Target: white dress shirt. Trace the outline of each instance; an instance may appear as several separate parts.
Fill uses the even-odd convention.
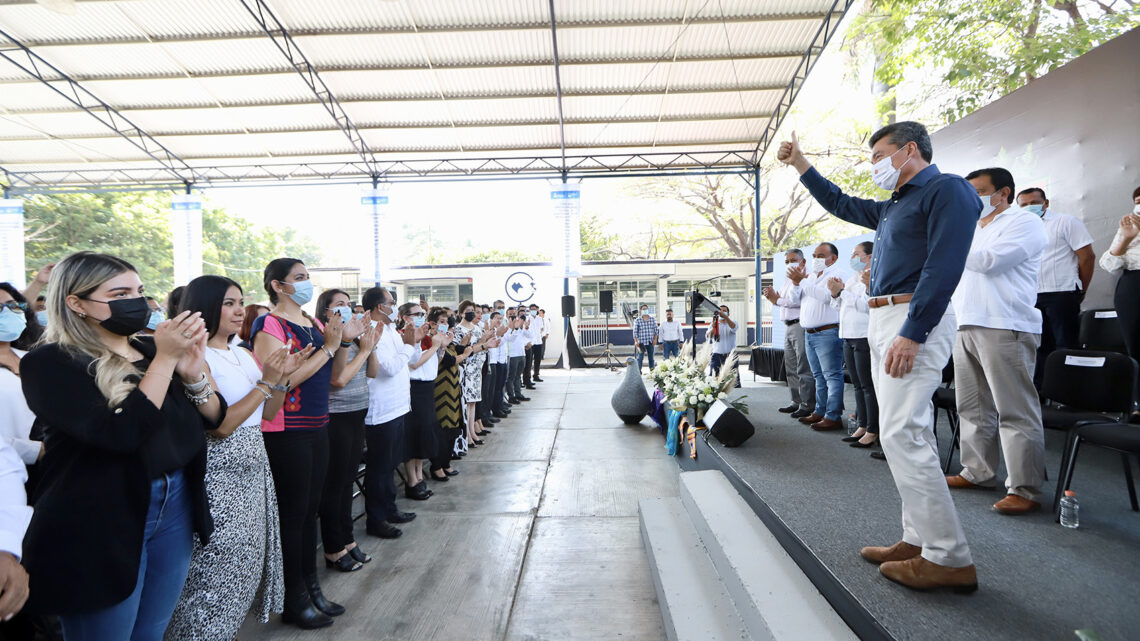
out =
[[[30,465],[37,462],[41,448],[41,442],[29,439],[29,435],[36,416],[27,406],[20,379],[16,374],[4,368],[0,368],[0,439],[10,444],[25,464]],[[20,359],[26,352],[12,348],[12,352]]]
[[[1114,256],[1107,249],[1100,259],[1099,263],[1102,268],[1111,273],[1116,273],[1122,270],[1140,270],[1140,235],[1132,240],[1123,256]],[[1110,248],[1115,245],[1121,238],[1119,228],[1114,237]]]
[[[800,305],[800,317],[801,325],[806,329],[814,329],[840,322],[839,311],[831,306],[830,301],[832,297],[831,293],[827,286],[828,279],[835,277],[846,281],[850,273],[837,262],[818,274],[812,273],[797,286],[793,286],[789,298]]]
[[[502,339],[503,342],[507,344],[507,358],[524,357],[527,338],[525,329],[510,329]]]
[[[379,366],[376,378],[368,378],[369,398],[369,406],[365,422],[369,425],[378,425],[395,419],[411,411],[410,392],[410,375],[409,366],[417,361],[422,352],[418,346],[406,345],[393,324],[388,324],[384,329],[374,350]]]
[[[528,328],[528,341],[533,345],[538,345],[542,343],[542,336],[544,329],[544,320],[536,316],[530,317]]]
[[[666,320],[659,325],[658,336],[660,341],[680,342],[684,340],[683,331],[682,327],[679,321],[675,320],[671,321]]]
[[[775,305],[779,308],[780,314],[780,320],[786,322],[800,320],[800,300],[799,289],[789,278],[784,284],[779,293],[779,297]]]
[[[867,288],[862,281],[861,274],[857,273],[847,280],[838,297],[833,296],[829,304],[834,308],[839,310],[839,337],[845,339],[852,339],[867,338],[868,334],[869,312]]]
[[[552,320],[548,317],[540,317],[542,321],[542,337],[545,339],[550,335],[552,326]]]
[[[0,551],[9,552],[19,560],[22,555],[22,544],[33,510],[27,503],[27,498],[24,484],[27,480],[27,469],[14,448],[5,441],[0,440]]]
[[[1037,215],[1012,205],[984,227],[979,226],[974,235],[963,274],[952,300],[959,327],[976,326],[1040,334],[1042,330],[1042,316],[1036,305],[1039,266],[1047,241],[1044,224]]]
[[[1063,292],[1072,292],[1080,289],[1079,266],[1075,251],[1092,244],[1093,240],[1084,224],[1076,217],[1047,210],[1042,217],[1048,242],[1041,258],[1038,280],[1038,293]]]

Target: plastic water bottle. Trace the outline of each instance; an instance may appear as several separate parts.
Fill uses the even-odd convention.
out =
[[[856,415],[852,413],[848,415],[846,423],[847,425],[847,435],[852,436],[856,432],[858,428]]]
[[[1060,501],[1060,524],[1067,528],[1075,529],[1079,527],[1079,505],[1074,492],[1070,490],[1066,490]]]

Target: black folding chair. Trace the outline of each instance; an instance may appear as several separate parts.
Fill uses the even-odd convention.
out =
[[[934,434],[937,439],[937,430],[939,410],[944,410],[947,415],[948,422],[951,428],[951,443],[943,465],[944,473],[948,473],[954,451],[959,447],[960,420],[956,407],[956,393],[953,386],[954,380],[953,358],[942,371],[942,383],[935,391],[932,397],[934,408]]]
[[[1125,354],[1126,350],[1122,331],[1116,311],[1112,309],[1100,309],[1082,311],[1080,317],[1079,340],[1084,349],[1088,350],[1107,351]]]
[[[1068,431],[1080,423],[1126,420],[1131,409],[1137,366],[1134,360],[1124,354],[1107,351],[1058,350],[1050,354],[1046,362],[1041,392],[1043,402],[1042,415],[1044,428]]]
[[[1070,432],[1062,462],[1062,477],[1058,483],[1054,499],[1054,515],[1057,522],[1060,518],[1060,500],[1064,492],[1070,488],[1080,446],[1084,443],[1115,451],[1120,453],[1132,511],[1140,512],[1132,471],[1131,457],[1137,457],[1140,461],[1140,426],[1119,422],[1103,422],[1080,425]]]

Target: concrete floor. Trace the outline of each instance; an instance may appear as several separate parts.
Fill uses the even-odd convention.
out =
[[[263,640],[414,641],[490,640],[534,641],[619,639],[637,641],[660,641],[666,636],[639,530],[637,504],[640,498],[678,496],[678,468],[665,454],[663,439],[647,418],[642,426],[623,426],[608,405],[621,374],[601,370],[547,371],[531,398],[497,426],[485,444],[455,465],[461,474],[447,483],[428,483],[436,495],[424,503],[399,499],[401,509],[415,511],[419,518],[403,527],[404,536],[392,542],[365,535],[362,518],[357,521],[357,542],[375,558],[359,572],[343,574],[321,569],[324,593],[349,609],[331,628],[305,632],[275,620],[264,626],[250,619],[239,634],[241,641]]]

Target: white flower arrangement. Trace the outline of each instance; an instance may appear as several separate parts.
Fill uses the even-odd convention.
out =
[[[650,375],[656,386],[663,394],[672,409],[683,412],[689,409],[695,410],[697,420],[701,420],[714,401],[727,399],[729,391],[735,386],[735,356],[731,357],[722,367],[719,375],[715,376],[707,374],[712,355],[713,343],[705,343],[694,358],[691,342],[686,342],[682,348],[679,356],[665,360],[654,367]],[[731,402],[738,410],[744,404],[739,401]]]

